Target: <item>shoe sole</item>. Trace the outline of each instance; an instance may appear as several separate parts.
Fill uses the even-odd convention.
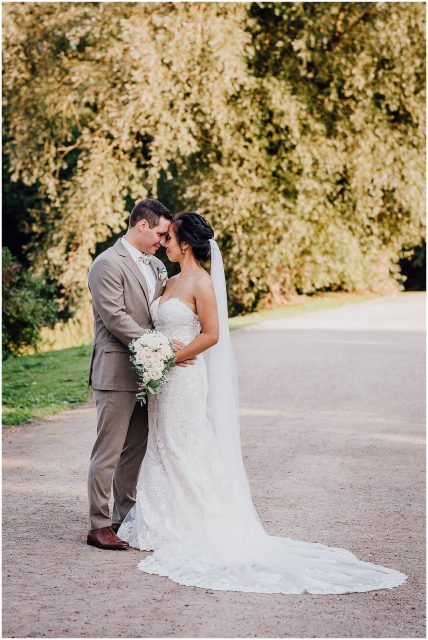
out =
[[[92,541],[87,539],[87,545],[91,546],[105,550],[127,550],[129,549],[129,545],[125,546],[109,546],[98,544]]]

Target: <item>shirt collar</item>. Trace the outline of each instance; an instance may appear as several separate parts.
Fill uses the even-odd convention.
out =
[[[126,239],[124,235],[121,239],[123,244],[130,254],[132,258],[136,261],[138,261],[138,258],[143,255],[142,252],[141,252],[130,243]]]

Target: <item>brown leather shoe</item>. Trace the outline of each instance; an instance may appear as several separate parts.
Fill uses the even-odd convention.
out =
[[[87,544],[93,546],[103,549],[110,550],[125,550],[129,548],[129,544],[117,537],[116,532],[109,526],[94,530],[89,530],[87,538]]]

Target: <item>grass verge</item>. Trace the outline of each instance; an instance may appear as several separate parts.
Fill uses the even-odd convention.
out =
[[[41,419],[60,411],[70,408],[86,401],[90,394],[87,384],[91,347],[87,346],[69,348],[40,354],[7,359],[3,364],[3,425],[8,426],[21,424],[34,419]],[[321,310],[359,302],[375,297],[369,294],[328,294],[324,296],[304,297],[284,307],[230,318],[230,330],[240,329],[262,321],[299,315]]]
[[[3,364],[3,424],[8,426],[25,423],[32,419],[44,418],[54,413],[73,407],[87,400],[90,393],[87,383],[91,349],[90,345],[46,353],[7,359]]]

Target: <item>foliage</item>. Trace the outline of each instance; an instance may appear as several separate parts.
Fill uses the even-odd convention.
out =
[[[406,291],[426,291],[426,244],[424,243],[416,247],[412,248],[408,251],[404,251],[402,259],[400,261],[400,269],[404,279],[404,286]]]
[[[210,218],[224,254],[233,313],[249,311],[281,302],[288,293],[364,289],[383,290],[400,282],[398,263],[403,250],[420,244],[424,233],[424,147],[425,79],[424,8],[421,3],[264,3],[12,3],[4,6],[4,100],[5,146],[11,180],[38,190],[30,212],[32,240],[27,251],[32,262],[61,284],[65,301],[74,308],[87,304],[86,274],[97,248],[125,228],[129,208],[137,198],[157,195],[174,210],[195,209]]]
[[[86,346],[43,354],[10,358],[3,364],[3,424],[8,425],[20,424],[30,420],[43,418],[51,414],[77,405],[88,399],[90,391],[87,384],[88,378],[90,347]]]
[[[35,276],[23,268],[12,255],[8,248],[2,248],[3,279],[3,311],[2,330],[3,356],[7,357],[12,354],[17,354],[27,347],[36,347],[38,342],[41,329],[46,326],[51,326],[55,323],[58,312],[58,306],[54,299],[51,299],[52,289],[47,284],[45,279]]]
[[[236,130],[228,156],[223,159],[215,180],[205,180],[195,192],[195,203],[203,197],[205,206],[236,212],[230,240],[232,246],[235,299],[242,301],[243,310],[258,304],[258,297],[271,298],[291,288],[300,292],[369,288],[379,290],[391,284],[391,275],[399,277],[396,265],[403,245],[415,246],[424,234],[424,81],[420,71],[424,68],[424,14],[420,5],[373,3],[263,3],[252,6],[253,23],[249,26],[255,51],[250,63],[257,82],[240,114],[246,118]],[[230,216],[224,220],[223,233],[227,233]],[[239,181],[227,180],[228,174],[239,175]]]

